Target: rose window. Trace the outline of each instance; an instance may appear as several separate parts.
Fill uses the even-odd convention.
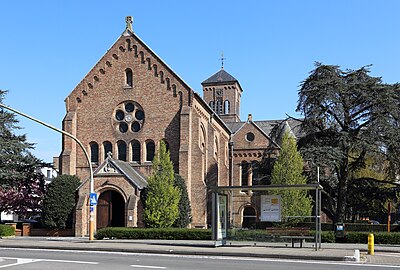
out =
[[[116,129],[117,130],[122,133],[132,132],[136,132],[140,131],[142,127],[144,122],[145,116],[143,109],[137,102],[131,101],[125,101],[117,106],[114,112],[113,119],[113,124]]]

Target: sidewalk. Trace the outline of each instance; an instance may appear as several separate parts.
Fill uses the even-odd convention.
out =
[[[0,247],[5,248],[59,249],[68,250],[84,250],[118,252],[168,254],[191,255],[216,256],[253,257],[307,260],[342,261],[350,259],[354,254],[354,250],[358,249],[361,253],[361,263],[400,265],[400,245],[375,245],[375,256],[367,256],[367,244],[340,244],[322,243],[322,248],[316,252],[312,243],[306,243],[305,247],[301,248],[291,248],[290,244],[281,243],[241,242],[227,242],[227,246],[215,248],[213,241],[159,240],[97,240],[89,241],[88,238],[70,237],[14,237],[10,238],[0,239]]]

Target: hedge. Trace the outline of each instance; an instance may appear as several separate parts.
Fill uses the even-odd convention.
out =
[[[105,238],[114,239],[153,239],[176,240],[211,240],[211,230],[197,229],[182,229],[178,228],[160,229],[141,228],[109,227],[107,228],[99,229],[94,237],[100,240]],[[258,242],[281,241],[283,240],[278,237],[273,238],[266,230],[249,230],[233,229],[228,231],[228,235],[227,240],[236,241],[253,241]],[[336,239],[333,231],[321,231],[321,241],[324,243],[333,243],[337,242],[346,243],[368,243],[368,238],[369,232],[346,232],[346,237],[343,239]],[[400,233],[392,232],[393,233],[382,232],[378,232],[374,234],[375,244],[400,244]],[[314,231],[310,231],[310,235],[314,236]]]
[[[278,241],[283,241],[278,237],[273,237],[263,230],[230,230],[229,232],[228,239],[234,241],[255,241],[259,242]],[[346,232],[346,237],[343,239],[336,239],[334,232],[330,231],[321,231],[321,241],[324,243],[333,243],[337,242],[346,243],[368,243],[368,238],[369,232]],[[375,232],[374,235],[374,240],[375,244],[400,244],[400,232],[393,232],[389,233],[385,232]],[[310,236],[314,236],[314,231],[310,231]]]
[[[15,234],[15,228],[13,226],[0,224],[0,237],[7,236],[14,236]]]
[[[345,223],[345,227],[346,231],[357,232],[386,232],[387,230],[387,224],[377,224],[379,225],[364,223]],[[322,231],[333,231],[334,229],[334,224],[330,223],[321,223],[321,227]],[[297,224],[296,228],[297,227],[309,227],[310,229],[314,229],[315,227],[315,222],[304,222]],[[400,227],[399,226],[399,225],[392,224],[391,227],[391,231],[398,231]]]
[[[159,228],[138,228],[116,227],[110,227],[104,228],[98,230],[95,236],[96,239],[112,238],[121,239],[155,239],[178,240],[211,240],[211,230],[197,229],[175,228],[167,228],[163,229]]]

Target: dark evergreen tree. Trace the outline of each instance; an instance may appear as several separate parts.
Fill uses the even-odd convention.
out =
[[[53,228],[65,228],[67,219],[71,215],[73,210],[75,206],[75,193],[81,182],[78,177],[69,175],[59,175],[49,184],[48,189],[46,193],[44,198],[43,213],[42,217],[43,223],[46,227]]]
[[[175,186],[180,190],[180,194],[181,194],[179,202],[178,207],[179,214],[172,227],[185,228],[191,223],[192,219],[191,206],[187,190],[187,187],[185,181],[179,174],[175,174]]]
[[[349,182],[363,179],[354,179],[354,172],[364,167],[368,158],[373,158],[386,165],[388,177],[385,181],[393,183],[400,170],[400,148],[399,97],[400,89],[398,84],[391,85],[383,83],[380,78],[370,76],[368,67],[363,67],[357,70],[342,70],[337,66],[325,65],[316,62],[316,67],[303,82],[299,91],[299,98],[297,111],[302,113],[304,117],[302,127],[306,135],[298,142],[304,158],[312,167],[310,179],[316,179],[316,166],[321,167],[321,183],[324,188],[322,200],[324,212],[335,221],[344,221],[346,214],[349,210],[347,203],[350,195],[348,188]],[[366,181],[375,181],[380,179],[374,179],[362,178]]]
[[[20,129],[15,115],[0,107],[0,211],[11,212],[18,214],[22,218],[28,218],[37,215],[41,211],[44,188],[44,177],[38,170],[46,165],[31,154],[29,150],[33,149],[33,144],[26,142],[26,135],[16,135],[14,131]],[[7,91],[0,90],[0,103],[2,103]]]

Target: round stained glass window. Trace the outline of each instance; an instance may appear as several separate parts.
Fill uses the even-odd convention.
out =
[[[143,120],[144,116],[144,112],[140,110],[138,110],[137,112],[136,110],[135,116],[137,120]]]
[[[116,120],[120,121],[124,119],[125,115],[123,111],[119,110],[117,110],[115,116]]]
[[[135,108],[134,104],[129,102],[130,103],[126,103],[125,106],[125,110],[128,112],[133,112]]]
[[[246,134],[246,140],[250,142],[254,140],[255,139],[255,135],[251,132],[250,132]]]
[[[120,132],[125,133],[128,131],[128,125],[124,122],[123,122],[119,124],[119,128]]]
[[[129,100],[121,103],[115,108],[112,120],[112,124],[116,131],[118,131],[121,133],[127,133],[138,132],[142,129],[145,119],[145,114],[143,109],[140,104],[134,101]]]
[[[140,126],[139,122],[136,121],[132,123],[132,131],[134,132],[138,132],[140,130]]]

